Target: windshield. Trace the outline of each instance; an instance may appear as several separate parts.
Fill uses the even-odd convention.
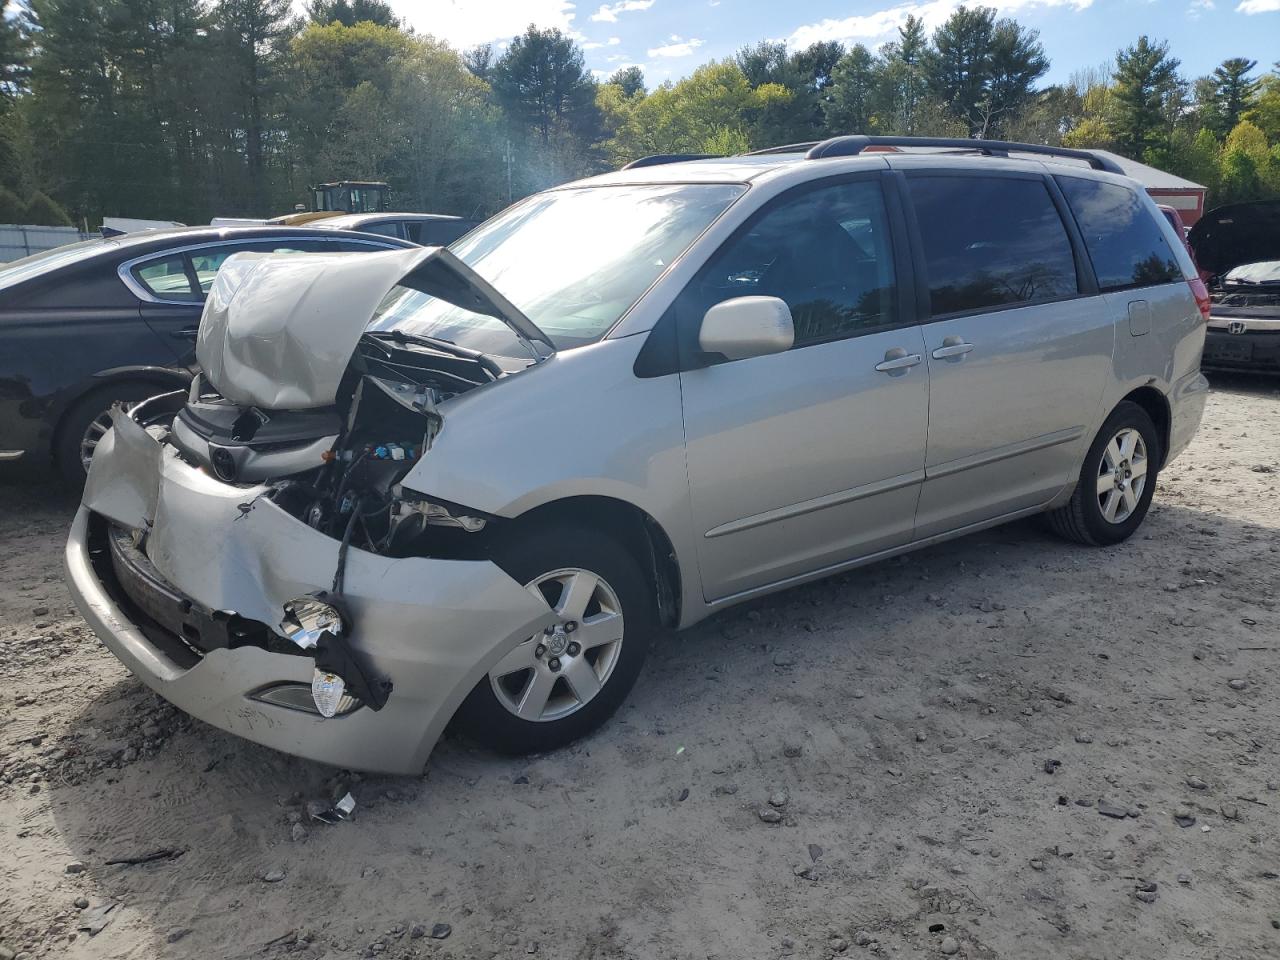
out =
[[[0,264],[0,290],[56,269],[112,244],[110,240],[96,238],[88,240],[70,243],[8,263]]]
[[[577,188],[537,195],[513,207],[463,237],[449,249],[515,305],[562,350],[592,342],[608,331],[679,254],[746,189],[738,184],[649,184]],[[440,339],[483,352],[511,356],[525,356],[512,331],[499,320],[472,312],[405,286],[394,286],[375,311],[369,331],[395,330]]]

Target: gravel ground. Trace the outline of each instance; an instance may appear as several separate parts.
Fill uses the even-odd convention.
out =
[[[279,755],[185,718],[135,681],[88,633],[61,584],[60,553],[73,502],[27,481],[0,485],[0,836],[0,958],[302,957],[801,958],[856,957],[1252,958],[1280,956],[1280,607],[1280,392],[1275,381],[1219,377],[1196,443],[1163,477],[1148,522],[1128,544],[1104,551],[1064,545],[1030,522],[998,529],[731,610],[683,634],[659,639],[630,701],[601,734],[555,754],[512,761],[447,739],[422,778],[360,778]],[[308,815],[349,789],[357,802],[354,819],[327,826]]]

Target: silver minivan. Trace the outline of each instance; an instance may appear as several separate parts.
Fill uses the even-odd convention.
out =
[[[166,699],[207,722],[266,745],[331,764],[390,772],[420,771],[447,723],[503,752],[552,749],[599,726],[628,694],[656,630],[686,627],[734,603],[1038,512],[1067,539],[1102,547],[1127,539],[1144,519],[1161,471],[1197,431],[1208,389],[1200,367],[1208,300],[1184,249],[1141,187],[1092,153],[993,142],[844,137],[752,155],[693,161],[662,157],[524,199],[450,247],[360,255],[235,256],[221,269],[202,318],[197,354],[204,371],[189,392],[158,397],[123,413],[97,449],[65,555],[69,582],[86,620],[125,664]]]

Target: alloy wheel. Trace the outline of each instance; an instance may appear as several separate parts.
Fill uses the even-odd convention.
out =
[[[82,436],[79,451],[80,461],[86,475],[89,469],[90,462],[96,447],[106,433],[112,426],[111,409],[107,408],[90,422]]]
[[[1118,431],[1104,449],[1099,468],[1096,491],[1100,511],[1106,521],[1113,524],[1123,524],[1136,510],[1147,483],[1148,453],[1140,431],[1126,426]]]
[[[494,695],[506,710],[525,721],[544,722],[562,719],[580,710],[600,692],[618,662],[624,635],[623,612],[614,589],[599,575],[577,568],[563,568],[544,574],[527,584],[527,589],[551,605],[557,616],[556,622],[541,632],[524,640],[488,673]]]

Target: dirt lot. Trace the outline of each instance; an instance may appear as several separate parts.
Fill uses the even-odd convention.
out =
[[[512,761],[446,740],[421,779],[353,778],[245,743],[181,716],[135,681],[88,633],[61,584],[60,553],[72,502],[27,483],[0,487],[0,828],[0,958],[464,957],[677,958],[875,957],[1236,958],[1280,956],[1280,540],[1280,383],[1231,378],[1216,389],[1196,444],[1164,475],[1148,522],[1130,543],[1106,552],[1067,546],[1026,522],[760,601],[658,642],[628,706],[594,739],[551,755]],[[307,819],[307,807],[349,787],[358,803],[354,820],[330,826]],[[109,921],[95,936],[77,928],[95,917]]]

